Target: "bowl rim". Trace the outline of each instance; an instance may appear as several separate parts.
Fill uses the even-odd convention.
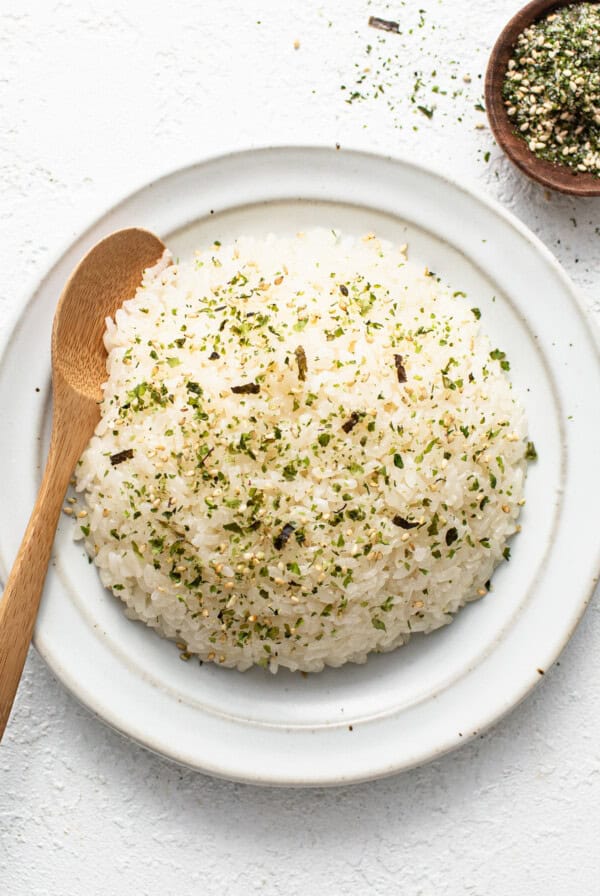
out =
[[[516,135],[502,99],[502,87],[508,62],[517,37],[526,27],[556,9],[571,5],[575,2],[598,2],[598,0],[532,0],[515,14],[501,31],[492,49],[488,62],[485,78],[485,103],[491,130],[498,144],[514,165],[530,178],[546,187],[566,194],[584,197],[600,196],[600,178],[588,173],[574,173],[569,167],[540,159],[530,151],[525,141]]]

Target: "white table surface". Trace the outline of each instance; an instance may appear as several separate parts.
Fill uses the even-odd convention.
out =
[[[0,11],[0,329],[24,299],[24,287],[89,220],[135,186],[205,155],[272,143],[310,142],[360,147],[419,158],[497,198],[541,237],[572,275],[590,307],[600,311],[600,201],[546,195],[516,172],[496,148],[480,110],[482,75],[491,43],[520,1],[421,0],[421,4],[359,0],[195,0],[108,0],[104,1],[1,0]],[[305,792],[257,789],[210,779],[164,762],[112,732],[75,703],[32,650],[8,730],[0,749],[0,893],[10,896],[86,896],[90,894],[324,894],[475,894],[479,896],[587,896],[600,891],[600,615],[595,601],[559,661],[534,694],[491,732],[427,767],[370,785]],[[366,26],[371,14],[415,24],[413,35],[385,35]],[[426,74],[416,102],[436,108],[430,120],[409,102],[416,70]],[[371,65],[361,88],[368,98],[346,103],[360,71]],[[392,64],[382,78],[375,72],[389,56]],[[531,301],[544,302],[532,282]],[[596,512],[580,524],[596,525]],[[426,10],[420,29],[418,5]]]

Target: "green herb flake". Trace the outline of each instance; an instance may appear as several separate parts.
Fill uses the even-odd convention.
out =
[[[510,368],[510,363],[506,359],[506,354],[499,349],[495,349],[490,352],[490,357],[494,360],[500,361],[500,365],[503,370],[508,371]]]
[[[538,459],[538,454],[534,442],[528,440],[526,448],[525,457],[528,461],[534,461]]]

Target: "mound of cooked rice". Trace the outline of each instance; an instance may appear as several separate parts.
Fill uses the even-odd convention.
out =
[[[406,259],[406,251],[369,235],[360,240],[317,229],[293,238],[241,238],[226,247],[217,243],[181,264],[164,260],[146,273],[140,289],[107,324],[108,375],[99,425],[77,468],[77,488],[85,493],[89,512],[80,531],[105,585],[126,604],[128,614],[176,641],[184,659],[193,654],[242,671],[254,664],[309,671],[365,660],[369,651],[388,651],[405,642],[412,632],[428,632],[447,623],[464,603],[481,596],[496,564],[508,555],[507,538],[515,532],[526,467],[526,427],[523,412],[511,393],[506,356],[480,333],[479,309]]]

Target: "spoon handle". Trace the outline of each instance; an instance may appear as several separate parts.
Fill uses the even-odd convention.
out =
[[[64,497],[72,472],[72,466],[53,440],[36,502],[7,582],[0,604],[0,741],[4,732],[22,673],[30,642],[49,562],[56,529]]]

